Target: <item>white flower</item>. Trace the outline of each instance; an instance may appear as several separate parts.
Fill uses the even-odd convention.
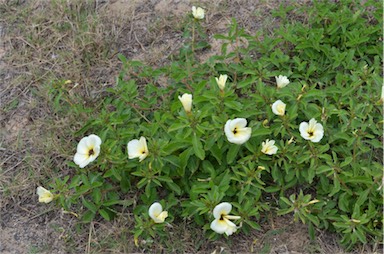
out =
[[[275,142],[274,140],[270,140],[268,139],[264,142],[262,142],[262,148],[261,152],[265,153],[263,154],[271,155],[276,154],[278,149],[277,146],[273,145],[275,144]]]
[[[286,86],[290,83],[289,79],[285,76],[280,75],[277,77],[275,76],[276,81],[277,85],[278,88],[282,88]]]
[[[224,90],[226,83],[226,81],[228,77],[227,75],[220,75],[219,78],[215,77],[218,87],[219,85],[220,90]]]
[[[77,149],[77,151],[74,157],[74,162],[81,168],[83,168],[93,161],[97,158],[100,152],[100,146],[102,142],[100,138],[96,135],[92,134],[88,136],[83,138],[82,138],[78,144]]]
[[[219,204],[214,208],[213,213],[215,220],[211,222],[210,227],[211,229],[217,233],[221,234],[225,233],[227,236],[231,235],[236,231],[238,227],[231,221],[230,220],[240,219],[241,217],[240,216],[236,216],[230,215],[229,214],[232,208],[231,204],[227,202],[224,202]]]
[[[304,122],[302,122],[299,127],[300,133],[301,135],[304,139],[309,140],[313,142],[319,142],[322,138],[324,134],[323,126],[319,123],[313,118],[308,122],[310,123]]]
[[[178,96],[178,97],[182,104],[184,108],[184,109],[187,113],[191,112],[192,104],[192,96],[193,95],[189,94],[186,93],[181,96],[182,97]]]
[[[36,193],[39,197],[39,202],[48,203],[52,201],[54,197],[54,196],[51,192],[44,188],[40,186],[38,187],[37,188]]]
[[[141,137],[139,140],[135,139],[128,142],[127,147],[129,159],[139,158],[139,162],[140,162],[145,159],[148,155],[149,153],[145,137]]]
[[[278,100],[272,104],[272,112],[277,115],[283,116],[285,113],[286,104],[281,101],[282,100]]]
[[[163,211],[163,209],[160,203],[156,202],[150,206],[150,207],[148,212],[150,217],[154,220],[155,223],[163,223],[168,216],[168,212],[167,211]]]
[[[194,18],[197,19],[204,19],[204,11],[205,13],[204,9],[200,8],[202,7],[197,7],[197,8],[194,6],[192,6],[192,13]]]
[[[243,118],[235,118],[237,119],[227,121],[224,128],[225,133],[229,142],[240,145],[248,141],[251,136],[252,131],[250,127],[245,127],[247,124],[247,120]]]

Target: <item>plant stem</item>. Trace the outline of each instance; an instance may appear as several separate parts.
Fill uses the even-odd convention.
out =
[[[192,26],[192,38],[191,49],[193,54],[194,54],[194,50],[195,38],[195,21],[196,23],[195,19]]]

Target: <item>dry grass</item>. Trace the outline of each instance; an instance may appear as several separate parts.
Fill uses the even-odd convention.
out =
[[[0,5],[0,24],[5,31],[0,41],[0,118],[1,122],[0,153],[0,253],[126,253],[137,252],[158,253],[172,249],[176,252],[197,253],[228,253],[232,251],[247,253],[301,253],[343,253],[332,238],[321,232],[315,249],[309,240],[304,225],[286,225],[287,218],[279,219],[280,225],[263,222],[263,232],[255,232],[248,236],[238,235],[237,240],[209,242],[203,238],[203,233],[186,222],[171,230],[175,237],[163,246],[141,242],[142,248],[136,248],[130,231],[133,227],[133,216],[127,209],[113,222],[96,221],[88,225],[79,224],[73,215],[64,213],[51,205],[41,205],[36,202],[35,188],[39,185],[47,185],[49,181],[72,173],[66,164],[73,157],[75,141],[72,136],[93,113],[68,114],[65,109],[73,104],[95,105],[107,86],[112,86],[121,66],[115,55],[122,53],[127,57],[141,60],[151,65],[160,66],[170,61],[170,57],[175,54],[184,41],[182,36],[186,13],[196,1],[139,1],[94,1],[49,1],[37,0],[31,1],[1,0]],[[201,59],[220,52],[220,43],[213,38],[214,33],[224,33],[233,16],[250,35],[260,31],[271,32],[271,28],[279,23],[271,15],[271,10],[277,6],[278,1],[262,1],[242,0],[230,1],[220,0],[210,1],[206,0],[198,3],[208,10],[204,27],[213,46],[210,52],[199,52]],[[64,99],[56,104],[52,100],[52,91],[61,90]],[[64,80],[71,80],[71,84],[64,84]]]

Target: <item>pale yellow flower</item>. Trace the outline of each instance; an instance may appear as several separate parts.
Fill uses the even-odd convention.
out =
[[[46,203],[48,203],[52,201],[54,197],[54,196],[51,192],[44,188],[40,186],[38,187],[37,188],[36,193],[39,197],[39,202]]]
[[[285,113],[286,104],[281,101],[282,100],[278,100],[272,104],[272,112],[277,115],[283,116]]]
[[[204,19],[205,12],[203,8],[199,7],[192,6],[192,13],[194,18],[199,20]]]
[[[83,168],[93,161],[97,158],[100,152],[100,146],[102,142],[100,138],[96,135],[92,134],[88,136],[83,138],[82,138],[78,144],[77,149],[77,151],[74,157],[74,162],[81,168]]]
[[[234,220],[242,218],[239,216],[229,215],[229,214],[232,208],[231,204],[227,202],[224,202],[219,204],[214,208],[213,213],[215,220],[211,222],[210,227],[211,229],[217,233],[221,234],[225,233],[227,236],[231,235],[235,232],[236,232],[238,227],[230,220]]]
[[[303,138],[307,140],[309,140],[316,143],[317,142],[319,142],[322,138],[324,134],[323,126],[319,123],[313,118],[308,122],[310,123],[305,122],[302,122],[299,127],[300,133]]]
[[[140,162],[145,159],[148,155],[149,153],[145,137],[141,137],[139,140],[135,139],[128,142],[127,146],[128,154],[129,159],[139,158],[139,162]]]
[[[220,75],[219,78],[215,77],[218,87],[219,85],[220,90],[224,90],[228,76],[226,75]]]
[[[148,212],[150,217],[152,218],[155,223],[163,223],[168,216],[168,212],[167,211],[163,211],[163,209],[160,203],[156,202],[150,206],[150,207]]]
[[[225,133],[229,142],[240,145],[248,141],[251,136],[252,131],[250,127],[246,127],[248,121],[244,118],[235,118],[237,119],[229,120],[227,121],[224,128]]]
[[[190,94],[185,93],[185,94],[181,95],[183,96],[178,96],[178,97],[181,102],[183,106],[185,111],[188,113],[192,112],[191,111],[192,105],[192,95]]]
[[[273,145],[275,144],[275,142],[274,140],[270,140],[268,139],[264,142],[262,142],[262,148],[261,152],[265,153],[263,154],[271,155],[276,154],[278,149],[277,146]]]
[[[286,86],[290,83],[289,79],[285,76],[280,75],[277,77],[276,75],[275,77],[277,85],[278,88],[282,88]]]

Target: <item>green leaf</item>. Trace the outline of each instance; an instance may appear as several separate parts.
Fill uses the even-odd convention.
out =
[[[333,180],[334,184],[333,188],[331,192],[328,196],[330,196],[330,197],[334,195],[340,191],[340,183],[336,173],[334,173],[334,178]]]
[[[79,175],[75,175],[72,179],[71,183],[68,187],[68,188],[72,188],[76,187],[80,184],[81,178]]]
[[[220,166],[222,162],[222,158],[223,150],[219,148],[218,147],[216,144],[211,147],[210,151],[212,154],[216,159],[219,164]]]
[[[265,127],[261,127],[259,128],[252,128],[252,137],[261,136],[263,136],[270,135],[272,131],[270,130],[272,129],[263,128]]]
[[[130,177],[128,173],[124,171],[122,173],[122,177],[120,182],[120,186],[123,192],[126,193],[131,189]]]
[[[234,101],[226,101],[224,102],[225,106],[225,107],[235,110],[239,112],[242,110],[242,104],[240,102]]]
[[[315,229],[313,223],[308,223],[308,227],[309,235],[311,240],[315,240],[316,235],[315,234]]]
[[[199,136],[198,138],[195,132],[192,137],[192,142],[195,155],[202,160],[204,160],[205,156],[205,152],[203,148],[203,146],[199,138]]]
[[[269,193],[272,193],[277,192],[281,190],[281,187],[279,186],[269,186],[265,188],[265,191]]]
[[[95,203],[96,204],[100,204],[102,197],[101,191],[98,187],[97,189],[93,189],[92,194],[93,200]]]
[[[367,243],[366,237],[364,232],[362,231],[361,227],[357,227],[355,231],[354,232],[360,241],[365,244]]]
[[[181,191],[182,192],[180,187],[172,181],[173,182],[166,182],[166,184],[170,189],[176,193],[176,194],[181,195]]]
[[[338,198],[338,205],[341,210],[345,212],[349,212],[350,210],[350,204],[349,206],[350,201],[350,197],[347,192],[345,192],[341,194]]]
[[[108,178],[112,176],[116,178],[119,181],[121,181],[121,176],[116,168],[112,168],[108,170],[107,170],[103,177],[106,178]]]
[[[99,213],[102,217],[108,221],[112,220],[111,219],[110,215],[109,215],[108,211],[104,210],[106,209],[101,209],[100,208]]]
[[[352,157],[349,157],[345,158],[345,159],[340,165],[341,169],[342,168],[348,165],[352,162],[353,158]]]
[[[370,194],[370,189],[366,189],[366,190],[360,193],[359,197],[356,201],[355,203],[353,215],[359,215],[360,213],[360,209],[361,207],[366,201],[368,197],[369,192]]]
[[[257,230],[261,230],[261,228],[259,224],[254,221],[248,220],[245,221],[245,222],[254,229]]]
[[[234,143],[232,146],[231,144],[227,153],[227,163],[230,164],[233,162],[237,155],[239,151],[241,146],[240,145],[236,145]]]
[[[187,127],[187,125],[183,123],[175,122],[177,123],[173,123],[168,129],[168,131],[169,133],[177,130],[182,129],[186,127]]]
[[[190,148],[186,150],[179,155],[180,161],[180,167],[183,171],[186,168],[188,161],[192,152],[192,148]]]
[[[344,180],[346,184],[347,183],[360,183],[365,184],[369,186],[373,184],[373,182],[372,178],[365,176],[356,176],[352,177],[349,177]]]
[[[95,204],[89,201],[87,201],[83,196],[82,201],[83,205],[89,209],[91,211],[96,214],[97,210],[97,208]]]
[[[89,188],[90,187],[90,183],[87,176],[83,174],[82,173],[81,178],[83,185]]]
[[[316,172],[317,174],[321,174],[327,172],[332,171],[332,168],[326,165],[321,165],[323,166],[320,166],[316,168]]]
[[[84,223],[88,223],[92,221],[94,218],[96,214],[96,213],[89,210],[83,214],[81,219]]]

